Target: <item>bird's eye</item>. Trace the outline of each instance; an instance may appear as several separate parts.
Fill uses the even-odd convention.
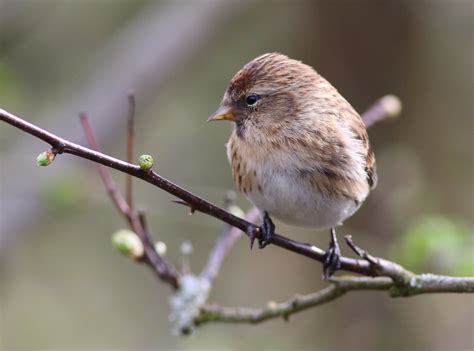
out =
[[[252,106],[253,105],[258,101],[259,97],[257,95],[253,94],[250,95],[246,97],[246,102],[248,106]]]

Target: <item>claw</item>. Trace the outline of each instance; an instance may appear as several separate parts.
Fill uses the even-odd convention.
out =
[[[268,245],[271,241],[275,231],[275,226],[268,213],[265,210],[263,218],[263,222],[260,228],[260,234],[258,239],[259,241],[259,248],[262,249]]]
[[[331,240],[330,245],[327,251],[326,250],[326,255],[323,270],[323,279],[328,280],[340,267],[340,248],[337,239],[336,235],[335,228],[331,228]]]

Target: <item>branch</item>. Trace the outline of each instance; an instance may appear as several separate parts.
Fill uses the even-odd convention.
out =
[[[237,228],[226,225],[220,235],[212,251],[211,252],[207,263],[201,274],[201,278],[208,280],[211,284],[217,276],[220,268],[225,258],[231,250],[239,238],[241,237],[242,231]],[[260,214],[259,210],[255,206],[245,214],[245,221],[254,222],[259,218]]]
[[[201,313],[193,322],[198,326],[211,322],[240,323],[249,323],[254,324],[281,317],[288,321],[290,315],[330,302],[344,295],[350,291],[370,290],[375,291],[388,291],[391,297],[405,297],[429,293],[447,293],[474,292],[474,278],[458,278],[429,274],[413,275],[409,285],[401,290],[389,277],[378,277],[374,278],[346,276],[332,278],[329,286],[311,294],[303,295],[297,295],[282,303],[271,301],[263,308],[222,307],[218,305],[206,305],[201,308]]]
[[[344,238],[351,249],[370,264],[379,277],[355,277],[351,276],[333,277],[329,286],[316,292],[305,295],[297,295],[286,301],[281,303],[270,301],[265,308],[222,307],[216,304],[202,306],[199,314],[194,321],[195,327],[211,322],[240,323],[247,323],[256,324],[271,319],[282,317],[286,320],[293,314],[330,302],[342,296],[348,291],[375,290],[381,290],[388,291],[391,297],[406,297],[430,293],[474,293],[474,277],[454,277],[431,274],[414,274],[396,263],[370,255],[355,244],[352,237],[348,235]]]
[[[201,310],[201,315],[195,321],[196,326],[211,322],[242,323],[259,323],[271,319],[282,317],[287,321],[290,315],[298,312],[330,302],[340,297],[349,291],[360,290],[386,290],[392,286],[392,282],[390,278],[380,277],[376,278],[358,277],[351,277],[349,278],[342,277],[338,278],[333,278],[331,285],[323,289],[313,293],[305,295],[297,295],[286,301],[281,303],[270,301],[265,308],[257,308],[223,307],[216,305],[206,305]]]
[[[351,276],[333,277],[329,286],[311,294],[303,295],[297,295],[282,303],[277,303],[273,301],[268,302],[266,307],[260,308],[225,307],[214,304],[203,304],[198,315],[193,322],[195,327],[211,322],[240,323],[248,323],[255,324],[271,319],[282,317],[286,320],[293,314],[330,302],[342,296],[348,291],[374,290],[381,290],[388,291],[391,297],[406,297],[430,293],[474,293],[474,277],[454,277],[431,274],[414,274],[396,263],[373,256],[369,254],[356,245],[350,236],[345,236],[346,242],[355,252],[370,264],[380,277],[357,277]]]
[[[132,209],[131,204],[131,196],[128,202],[119,191],[112,177],[104,165],[98,164],[99,173],[104,184],[111,199],[121,214],[127,221],[130,226],[140,239],[144,248],[144,255],[140,260],[149,265],[161,280],[170,284],[174,289],[178,289],[179,285],[179,273],[175,268],[157,253],[154,247],[153,241],[146,225],[144,214],[139,214]],[[86,114],[82,113],[79,117],[89,143],[94,150],[98,153],[99,146],[94,136]],[[127,194],[130,195],[132,190],[131,183],[127,183]]]
[[[386,95],[379,99],[362,114],[362,118],[366,127],[366,128],[370,127],[380,121],[384,120],[388,118],[394,118],[398,116],[401,112],[402,106],[401,102],[399,98],[393,95]]]
[[[391,278],[394,284],[391,292],[392,296],[409,296],[424,293],[435,293],[439,292],[448,293],[470,293],[474,292],[474,277],[454,277],[431,274],[423,274],[417,275],[394,262],[373,256],[356,245],[350,235],[346,235],[345,239],[349,247],[358,255],[367,261],[371,265],[378,276],[386,276]]]

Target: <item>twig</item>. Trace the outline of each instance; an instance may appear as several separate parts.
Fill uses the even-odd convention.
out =
[[[362,118],[367,129],[376,123],[385,119],[397,117],[401,112],[402,106],[401,102],[399,98],[393,95],[386,95],[379,99],[372,105],[362,114]]]
[[[149,265],[161,280],[170,284],[176,290],[179,286],[179,275],[178,271],[155,251],[153,242],[144,224],[146,223],[142,213],[141,219],[136,212],[132,210],[127,202],[118,190],[115,182],[105,166],[101,164],[98,164],[99,173],[111,199],[127,222],[143,243],[145,254],[141,261]],[[81,112],[80,119],[82,125],[89,143],[96,153],[98,152],[99,146],[95,139],[86,114]]]
[[[129,108],[127,118],[127,157],[126,159],[128,163],[133,163],[134,151],[133,153],[134,141],[134,124],[136,104],[135,99],[133,92],[129,92],[128,99]],[[133,178],[129,173],[126,177],[126,199],[129,206],[132,212],[134,207],[133,202],[133,188],[132,184]]]
[[[97,168],[107,192],[113,203],[117,208],[121,214],[128,213],[129,211],[129,207],[125,199],[121,195],[110,173],[107,168],[100,164],[97,164]],[[93,150],[100,151],[100,148],[95,139],[93,135],[93,132],[89,122],[87,114],[83,111],[80,115],[80,120],[86,136],[90,145]]]
[[[256,324],[271,319],[282,317],[286,320],[293,314],[330,302],[342,296],[347,292],[352,291],[370,290],[374,291],[379,290],[388,291],[391,297],[407,297],[421,294],[434,293],[474,293],[474,278],[459,278],[442,276],[430,274],[413,275],[408,287],[398,287],[391,278],[385,277],[362,277],[344,276],[331,279],[331,285],[319,291],[306,295],[297,295],[282,303],[269,302],[266,307],[258,308],[223,307],[215,304],[202,306],[200,315],[194,321],[196,326],[212,322],[241,323],[247,323]]]
[[[357,246],[353,240],[351,235],[346,235],[345,238],[346,242],[351,249],[360,257],[366,260],[371,266],[375,274],[374,275],[391,277],[398,285],[403,286],[408,284],[415,275],[413,272],[409,271],[398,264],[381,258],[375,257],[369,254],[364,250]]]
[[[391,292],[392,296],[409,296],[424,293],[433,293],[437,292],[452,293],[460,293],[465,292],[470,293],[474,292],[474,277],[454,277],[431,274],[423,274],[417,275],[394,262],[370,255],[369,253],[357,246],[350,235],[346,235],[345,239],[349,247],[359,256],[366,260],[371,265],[378,276],[386,276],[391,278],[394,282],[392,291]]]
[[[217,277],[220,268],[224,259],[229,253],[237,241],[242,236],[242,231],[237,228],[227,225],[223,229],[214,247],[211,252],[207,263],[201,274],[201,278],[206,279],[212,284],[213,280]],[[254,207],[245,214],[245,219],[250,222],[254,222],[258,219],[260,214],[258,208]]]
[[[334,280],[330,285],[323,289],[313,293],[305,295],[297,295],[286,301],[281,303],[269,302],[266,307],[258,308],[223,307],[216,305],[206,305],[201,310],[201,315],[195,319],[196,326],[211,322],[242,323],[251,323],[253,324],[280,317],[288,320],[289,316],[295,313],[330,302],[340,297],[349,291],[356,290],[386,290],[392,286],[392,282],[390,278],[380,277],[376,278],[358,277],[351,277],[349,281],[344,281],[344,278],[338,280]]]

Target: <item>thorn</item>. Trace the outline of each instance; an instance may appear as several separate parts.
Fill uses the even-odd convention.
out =
[[[187,202],[183,200],[179,199],[175,199],[177,200],[171,200],[171,202],[182,205],[188,207],[192,208],[191,207],[191,205]]]
[[[365,258],[366,254],[367,253],[356,245],[352,238],[352,235],[346,235],[344,238],[349,247],[360,257],[363,258]]]
[[[181,199],[177,199],[175,200],[171,200],[171,202],[179,204],[184,206],[189,207],[190,210],[189,215],[193,215],[196,211],[196,207],[195,209],[192,205],[185,201]]]
[[[353,240],[351,235],[347,235],[346,234],[345,239],[348,245],[358,256],[367,261],[371,264],[375,266],[380,266],[380,262],[378,261],[379,259],[371,255],[366,251],[357,246]]]
[[[253,228],[249,229],[248,236],[249,234],[249,240],[250,250],[254,249],[253,248],[254,243],[256,238],[258,237],[260,233],[260,229],[257,227],[251,227]]]

